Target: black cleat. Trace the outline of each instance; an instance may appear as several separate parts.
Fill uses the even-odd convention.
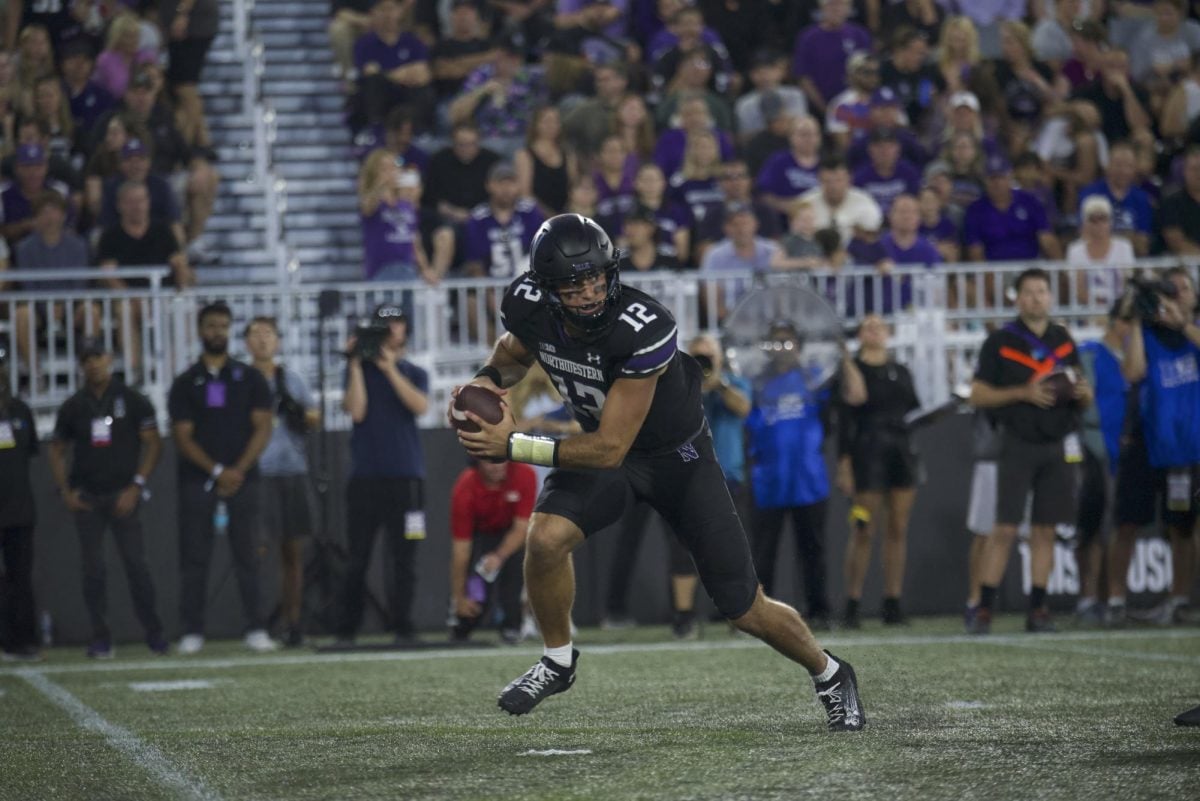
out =
[[[1179,726],[1186,726],[1193,727],[1200,726],[1200,705],[1187,711],[1181,713],[1174,718],[1174,722]]]
[[[965,616],[966,633],[970,635],[989,635],[991,631],[991,610],[981,606],[969,607]]]
[[[1038,609],[1032,610],[1028,613],[1025,626],[1026,632],[1033,633],[1052,633],[1056,632],[1056,628],[1048,610],[1044,607]]]
[[[855,672],[849,663],[835,657],[829,652],[825,651],[828,656],[838,662],[839,666],[833,677],[827,682],[815,684],[817,696],[826,710],[829,731],[859,731],[866,725],[866,716],[859,697]]]
[[[498,706],[512,715],[526,714],[547,697],[570,689],[575,679],[575,670],[579,656],[579,650],[573,648],[571,668],[562,667],[548,657],[544,656],[524,674],[511,682],[503,689],[498,698]]]

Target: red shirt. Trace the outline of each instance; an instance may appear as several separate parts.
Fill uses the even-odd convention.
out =
[[[531,515],[536,495],[537,480],[535,472],[531,466],[521,463],[509,463],[504,483],[493,487],[486,486],[477,470],[470,467],[464,469],[455,482],[451,498],[451,532],[454,540],[471,540],[476,533],[498,535],[506,534],[515,519],[528,519]]]

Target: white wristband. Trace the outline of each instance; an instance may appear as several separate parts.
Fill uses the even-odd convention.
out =
[[[213,468],[210,475],[214,479],[218,478],[223,472],[225,468],[223,464],[216,463]]]

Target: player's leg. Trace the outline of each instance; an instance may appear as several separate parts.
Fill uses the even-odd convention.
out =
[[[994,606],[997,589],[1003,578],[1011,552],[1016,541],[1018,527],[1024,516],[1026,498],[1031,487],[1036,466],[1034,458],[1035,446],[1008,436],[1004,441],[997,466],[996,524],[987,541],[983,556],[980,610],[976,617],[977,624],[975,633],[987,633],[990,629],[990,620]]]
[[[827,570],[824,545],[828,501],[824,499],[815,503],[796,507],[791,510],[796,549],[804,581],[806,598],[806,615],[810,626],[823,630],[829,630],[829,610],[826,586]]]
[[[911,487],[891,489],[887,495],[888,517],[882,547],[882,558],[884,585],[883,619],[885,624],[897,624],[905,622],[900,605],[906,566],[907,532],[911,511],[915,498],[915,489]]]
[[[509,683],[500,693],[497,705],[511,714],[525,714],[550,695],[566,691],[574,684],[578,652],[572,647],[570,615],[576,589],[571,554],[584,540],[585,534],[603,529],[620,518],[625,508],[629,488],[621,471],[583,472],[556,469],[547,478],[530,520],[525,549],[524,573],[527,596],[544,641],[543,657],[521,676]]]
[[[965,604],[964,622],[967,633],[973,633],[980,625],[977,619],[981,601],[984,557],[988,538],[995,528],[996,482],[996,461],[978,460],[973,467],[971,488],[968,506],[967,529],[973,534],[968,555],[968,593]]]
[[[1084,624],[1096,624],[1102,622],[1102,608],[1099,602],[1099,586],[1102,569],[1103,538],[1107,515],[1108,503],[1111,498],[1105,462],[1090,450],[1085,450],[1085,457],[1080,488],[1076,527],[1077,534],[1076,557],[1080,580],[1080,588],[1076,611],[1077,621]]]
[[[677,639],[694,639],[699,635],[695,613],[695,596],[698,580],[695,565],[687,549],[680,540],[669,528],[666,532],[668,555],[669,579],[673,614],[672,633]]]
[[[775,567],[778,551],[778,544],[785,520],[786,508],[762,508],[756,504],[752,512],[753,530],[751,536],[753,565],[766,593],[770,596],[774,589]]]

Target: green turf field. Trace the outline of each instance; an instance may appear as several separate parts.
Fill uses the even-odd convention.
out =
[[[1034,637],[1019,633],[1017,619],[1001,619],[992,638],[967,639],[952,620],[920,621],[899,631],[874,628],[825,638],[832,650],[855,664],[870,725],[863,734],[827,734],[807,676],[765,647],[710,624],[699,642],[674,643],[657,627],[617,633],[584,630],[578,684],[523,718],[510,718],[495,707],[496,692],[540,654],[533,646],[462,651],[372,652],[338,656],[299,651],[257,657],[230,643],[211,644],[201,657],[151,660],[141,646],[124,646],[114,662],[87,663],[77,649],[57,649],[32,669],[0,668],[0,799],[36,799],[756,799],[1183,799],[1200,797],[1200,729],[1179,729],[1170,718],[1200,701],[1200,629],[1081,632]]]

